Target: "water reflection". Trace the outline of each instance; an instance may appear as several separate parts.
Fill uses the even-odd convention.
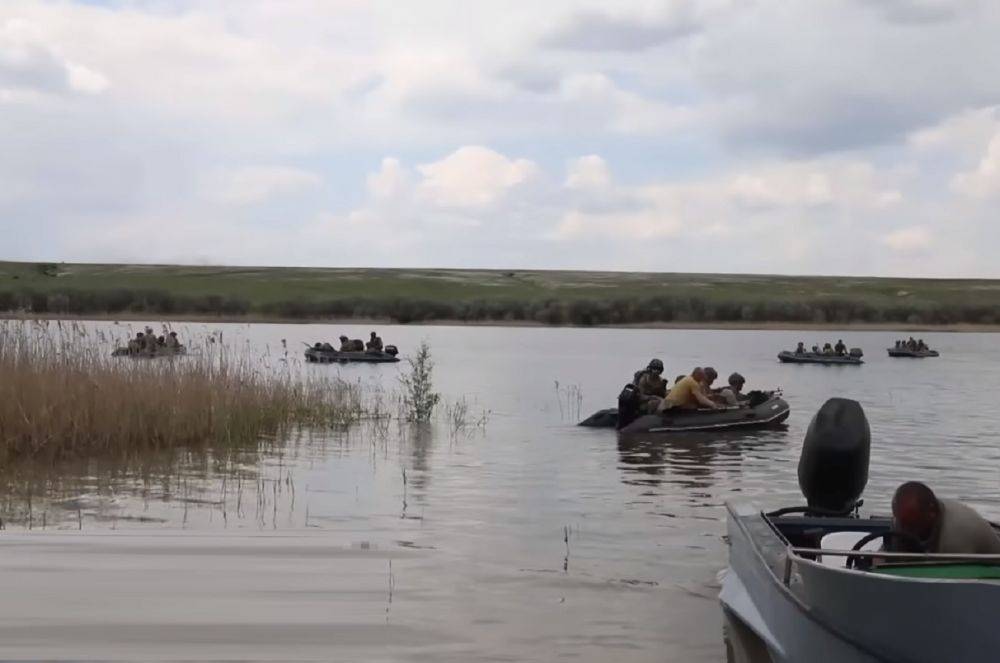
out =
[[[675,483],[686,488],[697,489],[709,488],[719,481],[718,475],[739,473],[745,450],[752,449],[763,450],[770,446],[782,444],[787,426],[761,431],[693,432],[673,433],[668,436],[647,434],[629,435],[618,435],[618,447],[624,483],[635,485],[658,485],[665,482]]]

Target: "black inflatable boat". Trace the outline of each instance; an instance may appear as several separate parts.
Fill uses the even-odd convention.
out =
[[[928,349],[924,350],[912,350],[905,348],[889,348],[887,349],[889,357],[900,358],[917,358],[938,357],[939,355],[938,351]]]
[[[306,361],[310,363],[347,363],[352,362],[375,363],[392,363],[399,362],[398,352],[395,346],[386,346],[385,351],[340,351],[330,348],[317,347],[313,346],[306,349],[305,354]]]
[[[578,424],[586,427],[617,428],[624,433],[664,433],[685,431],[718,430],[760,427],[782,423],[788,418],[790,411],[788,404],[782,399],[779,391],[768,392],[756,391],[750,393],[750,400],[744,405],[718,410],[701,409],[695,410],[685,410],[677,409],[653,415],[642,415],[636,412],[627,386],[619,399],[620,407],[600,410]],[[619,412],[633,412],[622,417]]]
[[[816,364],[831,365],[860,365],[864,363],[860,354],[838,355],[834,354],[812,353],[799,353],[788,351],[783,351],[778,354],[778,359],[784,363]],[[852,353],[856,352],[852,349]]]
[[[623,434],[661,434],[689,431],[727,430],[765,427],[779,424],[785,421],[790,413],[790,407],[781,397],[780,392],[772,392],[763,400],[757,403],[717,410],[702,409],[694,410],[675,409],[655,414],[640,416],[618,430]]]

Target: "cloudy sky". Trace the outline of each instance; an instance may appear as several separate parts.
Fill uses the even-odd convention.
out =
[[[1,0],[0,22],[0,259],[338,266],[434,266],[1000,277],[1000,3],[990,0],[706,0],[567,1],[113,0]]]

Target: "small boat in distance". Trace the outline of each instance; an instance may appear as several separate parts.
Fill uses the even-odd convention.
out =
[[[831,365],[860,365],[864,363],[862,359],[863,354],[861,350],[857,348],[852,348],[849,354],[842,355],[822,353],[783,351],[778,354],[778,359],[783,363],[816,364]]]
[[[114,357],[127,357],[141,359],[149,359],[182,356],[187,355],[187,350],[185,346],[181,345],[174,348],[165,347],[161,346],[153,350],[146,349],[134,350],[127,347],[118,347],[110,354]]]
[[[400,361],[397,348],[390,344],[381,351],[372,350],[362,351],[340,351],[317,343],[315,346],[308,347],[304,352],[307,363],[395,363]]]

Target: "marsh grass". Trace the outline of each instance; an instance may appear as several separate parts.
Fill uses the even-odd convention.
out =
[[[103,455],[130,456],[174,448],[210,448],[221,454],[227,449],[253,447],[304,429],[324,429],[348,426],[370,415],[363,386],[337,379],[298,375],[284,364],[274,367],[243,353],[230,351],[217,336],[187,357],[152,359],[116,358],[108,357],[106,340],[73,323],[0,323],[0,458],[5,464],[21,459],[52,461]]]

